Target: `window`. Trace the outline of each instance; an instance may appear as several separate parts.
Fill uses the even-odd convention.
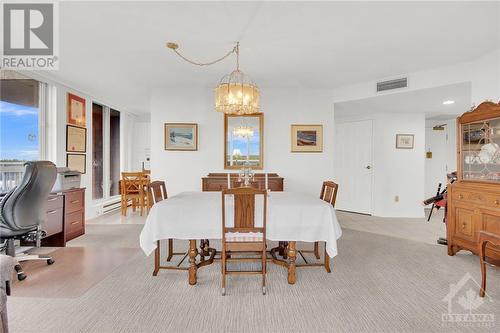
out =
[[[92,108],[92,152],[93,156],[92,163],[92,187],[93,199],[103,199],[103,162],[103,126],[104,110],[103,106],[93,103]]]
[[[116,110],[111,109],[110,114],[110,150],[109,154],[110,166],[110,196],[119,195],[120,166],[120,112]]]
[[[120,165],[120,112],[102,105],[93,102],[92,109],[92,182],[92,192],[94,200],[106,199],[113,196],[119,195]]]
[[[5,192],[16,186],[21,181],[24,170],[23,165],[25,161],[44,159],[44,135],[45,95],[45,84],[11,71],[2,71],[0,89],[0,192]]]

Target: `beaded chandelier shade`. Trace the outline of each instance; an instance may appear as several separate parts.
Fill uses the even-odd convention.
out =
[[[227,114],[239,115],[260,113],[260,93],[258,88],[251,78],[240,70],[239,65],[239,41],[235,47],[224,56],[216,60],[206,63],[201,63],[190,60],[182,55],[178,51],[178,45],[174,43],[167,43],[167,47],[171,49],[183,59],[192,64],[200,66],[206,66],[214,64],[223,60],[232,54],[236,54],[236,69],[232,72],[221,79],[218,86],[215,89],[215,109],[220,112]]]

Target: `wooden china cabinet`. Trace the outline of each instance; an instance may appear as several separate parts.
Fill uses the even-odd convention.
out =
[[[500,236],[500,103],[484,102],[473,110],[465,113],[457,119],[457,134],[458,180],[448,187],[448,219],[447,224],[448,254],[453,255],[462,249],[469,250],[476,254],[479,254],[479,232],[483,230]],[[500,248],[486,247],[486,256],[498,263],[500,260]]]

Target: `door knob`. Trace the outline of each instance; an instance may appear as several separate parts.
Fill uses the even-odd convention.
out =
[[[364,168],[369,169],[371,169],[371,167],[372,166],[368,165]]]

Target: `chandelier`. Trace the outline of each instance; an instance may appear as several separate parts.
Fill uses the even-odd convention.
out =
[[[254,133],[254,131],[252,127],[248,126],[242,126],[244,125],[234,128],[233,132],[234,136],[240,137],[243,138],[249,138],[253,137]]]
[[[189,59],[184,56],[178,51],[179,45],[175,43],[169,42],[166,46],[171,49],[184,60],[194,65],[201,66],[208,66],[219,62],[225,59],[234,53],[236,56],[236,69],[229,74],[223,77],[215,89],[215,110],[227,114],[239,115],[260,113],[260,93],[258,88],[251,78],[240,70],[239,65],[239,43],[238,41],[232,50],[222,57],[213,61],[205,63],[196,62]]]

